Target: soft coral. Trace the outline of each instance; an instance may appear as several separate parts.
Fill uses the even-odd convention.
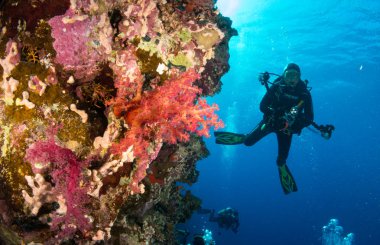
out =
[[[156,88],[155,90],[143,93],[139,102],[134,101],[134,106],[127,106],[128,110],[123,114],[130,128],[125,137],[121,142],[113,147],[115,153],[120,153],[133,144],[135,156],[139,157],[139,148],[147,149],[145,144],[141,141],[161,141],[173,144],[188,141],[190,132],[198,134],[200,136],[209,136],[209,131],[210,127],[220,128],[223,124],[214,113],[218,108],[216,104],[209,106],[204,99],[196,99],[201,92],[200,88],[192,86],[194,81],[200,77],[194,70],[189,70],[178,77],[168,80],[163,85]],[[113,109],[119,112],[124,110],[117,106]]]
[[[123,139],[112,147],[114,153],[119,154],[126,150],[129,146],[133,145],[134,153],[138,160],[136,169],[132,176],[131,188],[134,192],[138,192],[138,183],[145,177],[148,166],[158,153],[162,142],[173,144],[188,141],[191,133],[195,133],[201,136],[209,136],[209,130],[212,126],[216,128],[222,127],[223,124],[214,113],[218,108],[216,104],[209,106],[204,99],[198,99],[201,89],[192,85],[194,81],[198,79],[199,75],[193,70],[189,70],[178,77],[168,80],[161,86],[152,91],[143,92],[128,103],[114,103],[114,110],[119,116],[123,115],[130,128]]]
[[[66,238],[74,234],[77,229],[84,232],[90,228],[89,220],[84,216],[87,212],[85,206],[88,200],[87,191],[86,186],[81,186],[81,180],[83,179],[82,170],[85,167],[86,163],[78,160],[75,154],[70,149],[64,148],[56,144],[54,138],[57,128],[49,132],[48,140],[44,141],[38,141],[33,144],[27,149],[25,159],[32,164],[32,167],[35,174],[40,173],[49,174],[52,178],[54,185],[53,192],[57,197],[57,199],[62,198],[65,200],[61,204],[67,207],[60,207],[60,209],[66,209],[64,215],[58,213],[54,215],[52,222],[52,229],[57,230],[60,226],[61,230],[58,235],[59,238]]]

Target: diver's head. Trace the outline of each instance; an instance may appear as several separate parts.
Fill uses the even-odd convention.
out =
[[[285,67],[283,75],[283,79],[286,85],[295,86],[300,80],[300,76],[301,74],[300,69],[298,65],[294,63],[290,63]]]
[[[206,243],[202,235],[195,235],[193,239],[193,243],[191,244],[196,245],[205,245]]]

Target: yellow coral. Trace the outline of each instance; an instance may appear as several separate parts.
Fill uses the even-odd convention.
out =
[[[13,125],[6,126],[5,124],[3,127],[2,125],[3,137],[3,143],[1,149],[1,157],[5,157],[7,155],[10,143],[10,130],[12,126]]]
[[[196,32],[193,32],[192,35],[199,47],[203,49],[209,49],[211,48],[215,45],[220,42],[220,41],[224,36],[224,35],[217,27],[211,26]]]

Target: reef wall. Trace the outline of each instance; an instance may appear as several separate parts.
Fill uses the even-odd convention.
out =
[[[0,242],[7,244],[36,243],[57,244],[65,241],[79,244],[105,242],[111,244],[175,244],[176,224],[186,221],[200,205],[200,200],[184,189],[179,183],[193,184],[197,179],[196,161],[209,155],[201,136],[209,136],[210,127],[218,128],[224,126],[216,115],[217,105],[209,105],[202,97],[220,92],[222,75],[228,71],[228,42],[236,32],[231,26],[231,21],[219,13],[213,0],[194,1],[160,0],[61,0],[10,0],[0,2],[0,211]]]

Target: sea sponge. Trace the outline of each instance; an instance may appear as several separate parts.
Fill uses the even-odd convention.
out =
[[[204,49],[209,49],[213,47],[217,44],[223,39],[224,35],[216,26],[212,25],[208,25],[208,26],[200,30],[193,32],[192,35],[198,45],[199,48]]]

